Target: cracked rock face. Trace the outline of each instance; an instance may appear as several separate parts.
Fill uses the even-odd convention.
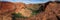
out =
[[[8,2],[0,2],[0,20],[12,20],[12,15],[11,17],[12,11],[13,13],[15,8],[14,3]]]
[[[60,2],[59,4],[55,2],[51,3],[49,3],[46,7],[45,11],[44,12],[40,12],[40,13],[32,17],[24,19],[22,18],[16,19],[19,20],[60,20]]]
[[[0,13],[3,13],[10,12],[14,11],[15,7],[14,3],[8,2],[0,2]]]
[[[19,13],[23,15],[21,16],[28,17],[31,15],[31,10],[29,10],[25,8],[25,4],[23,3],[16,3],[17,8],[16,8],[15,12],[18,14]]]
[[[20,3],[16,3],[16,7],[17,7],[15,11],[17,14],[20,13],[23,15],[21,16],[30,17],[32,14],[31,15],[32,11],[33,10],[38,10],[40,6],[41,5],[35,4],[28,4]],[[30,6],[31,6],[31,7],[30,8]],[[31,10],[30,11],[30,9],[31,9]]]
[[[12,15],[11,14],[12,14],[12,12],[14,12],[15,11],[17,15],[19,13],[22,14],[22,16],[25,16],[26,17],[26,16],[30,18],[26,18],[24,19],[24,18],[16,18],[16,20],[59,20],[60,19],[60,3],[56,3],[57,2],[49,3],[46,7],[46,8],[44,12],[41,12],[38,14],[31,17],[29,17],[31,14],[33,12],[31,10],[29,10],[25,7],[25,4],[22,3],[15,4],[15,3],[10,3],[10,2],[0,2],[0,20],[12,20]],[[15,8],[16,7],[16,8]],[[35,8],[34,9],[35,9]],[[16,10],[15,10],[16,9]]]

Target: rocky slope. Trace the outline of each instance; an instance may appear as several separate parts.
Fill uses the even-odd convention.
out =
[[[0,2],[0,20],[12,20],[12,14],[11,16],[12,12],[14,12],[15,7],[14,4],[15,3],[7,2]]]
[[[22,14],[22,16],[29,17],[31,13],[31,11],[27,9],[25,4],[23,3],[16,3],[16,8],[15,12],[18,13]]]
[[[46,3],[46,7],[45,11],[41,12],[38,14],[29,18],[18,18],[15,20],[60,20],[60,3],[56,2],[48,2]]]
[[[35,4],[29,4],[29,5],[27,5],[23,3],[0,2],[0,20],[12,20],[13,18],[12,19],[13,15],[11,15],[12,14],[12,12],[16,12],[16,14],[21,13],[22,14],[22,16],[27,16],[28,18],[16,18],[16,20],[60,20],[60,2],[47,2],[48,3],[42,4],[42,6],[39,5],[39,6]],[[40,12],[36,15],[29,17],[32,11],[27,9],[27,8],[32,8],[33,10],[35,10],[35,6],[37,8],[37,10],[42,11],[42,12]],[[33,9],[32,7],[34,7]],[[37,7],[39,7],[39,9]],[[41,7],[41,8],[40,8]]]

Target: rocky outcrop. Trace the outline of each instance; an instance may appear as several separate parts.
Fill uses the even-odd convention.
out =
[[[12,12],[15,8],[15,4],[10,2],[0,2],[1,6],[0,4],[0,14],[3,13],[8,12]]]
[[[14,12],[15,6],[14,7],[15,4],[11,2],[7,2],[3,1],[4,2],[0,2],[0,20],[12,20],[12,14],[11,16],[12,12]]]
[[[28,17],[31,15],[31,11],[27,9],[25,4],[20,2],[21,3],[16,3],[16,8],[15,12],[18,14],[19,13],[23,15],[21,16]]]
[[[27,16],[29,18],[16,18],[16,20],[60,20],[60,2],[48,2],[44,4],[46,5],[42,5],[45,7],[39,8],[42,9],[43,8],[45,10],[43,11],[38,13],[38,14],[31,17],[29,17],[32,11],[27,9],[28,8],[30,8],[28,6],[31,6],[32,9],[33,5],[35,7],[35,5],[32,4],[28,5],[26,8],[26,4],[22,3],[17,3],[5,2],[0,2],[0,20],[12,20],[12,14],[11,16],[12,12],[16,12],[17,15],[19,13],[23,15],[21,16]],[[36,8],[34,8],[34,9],[35,9]]]
[[[59,12],[60,8],[60,5],[59,7],[60,3],[52,2],[47,2],[49,3],[45,3],[47,4],[45,10],[46,11],[41,12],[38,14],[34,16],[27,18],[23,18],[19,19],[21,18],[17,19],[18,20],[60,20],[60,10]]]

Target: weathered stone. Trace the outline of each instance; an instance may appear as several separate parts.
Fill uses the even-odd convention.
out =
[[[0,20],[12,20],[12,16],[11,15],[13,11],[14,13],[15,7],[14,3],[10,2],[6,2],[2,1],[0,3]]]

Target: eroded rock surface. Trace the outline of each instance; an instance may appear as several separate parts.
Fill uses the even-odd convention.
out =
[[[15,8],[14,3],[10,2],[6,2],[2,1],[1,3],[0,1],[0,20],[12,20],[12,15],[11,17],[12,11],[13,13]]]
[[[48,5],[46,7],[45,11],[43,12],[41,12],[38,14],[29,18],[20,18],[22,19],[18,18],[16,19],[19,20],[60,20],[60,10],[59,12],[60,8],[60,2],[59,4],[55,2],[51,2],[47,3]]]
[[[28,16],[28,18],[16,18],[16,20],[60,20],[60,3],[56,3],[56,2],[49,2],[49,3],[47,3],[48,5],[46,6],[45,11],[39,13],[37,15],[34,15],[35,16],[29,17],[30,14],[30,10],[25,9],[26,7],[25,7],[25,4],[22,4],[22,3],[17,3],[16,5],[15,3],[10,3],[9,1],[8,3],[0,2],[0,7],[2,7],[2,8],[0,8],[0,20],[12,20],[12,15],[11,14],[12,14],[12,12],[14,12],[15,11],[17,13],[20,12],[23,16]],[[15,10],[15,9],[17,9]],[[27,11],[25,12],[25,11]],[[27,13],[27,12],[29,12]],[[2,5],[1,4],[2,4]],[[15,8],[16,7],[16,8]],[[24,12],[24,13],[23,12]],[[29,14],[28,14],[29,13]]]
[[[22,14],[22,16],[29,17],[31,14],[31,10],[29,10],[27,9],[25,4],[23,3],[16,3],[16,7],[17,7],[15,11],[18,15],[18,13]]]

